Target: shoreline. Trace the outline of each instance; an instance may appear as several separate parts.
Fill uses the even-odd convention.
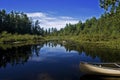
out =
[[[53,39],[57,40],[55,39],[59,40],[63,40],[70,41],[82,44],[83,45],[87,44],[99,47],[106,48],[116,49],[120,49],[120,39],[114,39],[116,40],[109,39],[109,41],[101,41],[103,40],[99,41],[89,41],[78,38],[80,36],[75,37],[77,36],[58,36],[60,37],[56,36],[50,36],[46,38],[48,39],[52,39],[53,41]]]

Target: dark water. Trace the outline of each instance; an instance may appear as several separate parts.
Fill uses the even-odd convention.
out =
[[[70,43],[62,44],[58,42],[47,42],[36,45],[19,46],[7,47],[9,48],[1,47],[0,50],[0,80],[91,80],[94,78],[97,80],[104,80],[98,77],[87,77],[80,72],[79,68],[79,64],[81,61],[94,62],[120,62],[120,50],[102,49],[98,49],[97,47],[91,48],[87,46],[82,46],[78,44],[72,43],[72,44]]]

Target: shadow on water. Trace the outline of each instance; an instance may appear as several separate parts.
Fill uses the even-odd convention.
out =
[[[109,76],[105,76],[95,75],[84,75],[80,77],[80,80],[120,80],[120,77]]]

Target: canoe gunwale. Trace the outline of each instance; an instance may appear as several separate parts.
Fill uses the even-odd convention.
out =
[[[120,65],[119,65],[116,63],[92,63],[82,62],[79,64],[86,64],[96,67],[106,69],[119,70],[120,70]],[[116,66],[118,68],[109,67],[105,67],[101,65],[103,64],[107,64],[105,65],[110,64]],[[99,66],[98,67],[98,65],[99,65]]]
[[[99,67],[99,66],[88,63],[84,62],[86,63],[81,62],[83,63],[80,63],[80,71],[87,74],[98,75],[112,76],[119,76],[120,78],[120,68],[116,68],[106,67]]]

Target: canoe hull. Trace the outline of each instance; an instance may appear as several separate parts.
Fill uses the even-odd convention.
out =
[[[107,68],[103,68],[99,66],[95,66],[87,63],[80,63],[80,71],[86,73],[86,74],[99,75],[113,76],[120,76],[120,69]]]

